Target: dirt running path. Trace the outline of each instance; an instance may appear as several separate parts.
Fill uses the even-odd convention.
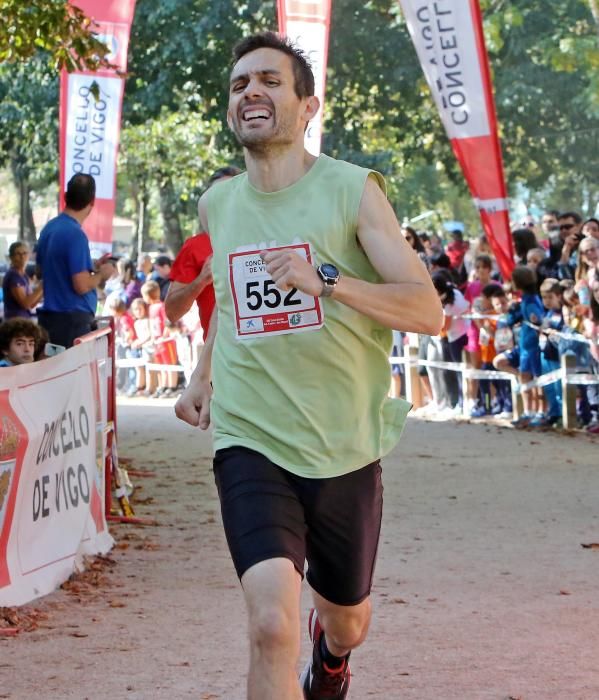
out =
[[[599,550],[580,546],[599,542],[599,471],[597,442],[589,438],[535,434],[479,425],[410,421],[400,448],[385,461],[385,518],[374,592],[374,622],[367,645],[353,655],[353,700],[597,700],[599,696]],[[179,700],[243,700],[246,653],[244,609],[223,536],[212,477],[209,439],[174,419],[171,401],[129,402],[120,406],[120,452],[135,459],[138,468],[155,470],[155,478],[138,479],[138,513],[158,519],[157,527],[114,526],[118,546],[102,569],[29,607],[38,629],[0,640],[0,699]],[[303,595],[304,618],[310,603]],[[304,640],[303,659],[308,657],[308,644]]]

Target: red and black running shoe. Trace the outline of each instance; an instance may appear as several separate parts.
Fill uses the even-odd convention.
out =
[[[320,642],[323,632],[318,620],[316,609],[311,609],[309,617],[309,630],[310,638],[313,643],[313,649],[312,660],[308,662],[300,677],[300,684],[303,690],[305,700],[344,700],[347,696],[350,683],[350,671],[349,662],[345,661],[339,668],[330,669],[324,662],[321,655]]]

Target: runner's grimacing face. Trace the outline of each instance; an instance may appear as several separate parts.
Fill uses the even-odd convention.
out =
[[[227,121],[240,143],[249,150],[261,149],[265,146],[274,145],[292,144],[298,139],[303,142],[303,135],[306,122],[313,116],[309,104],[314,97],[300,99],[295,92],[292,59],[280,51],[268,48],[262,48],[251,52],[242,57],[233,68],[230,81]]]

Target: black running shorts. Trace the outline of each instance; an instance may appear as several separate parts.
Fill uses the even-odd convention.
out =
[[[214,460],[214,470],[227,542],[239,579],[251,566],[268,559],[282,557],[290,559],[302,577],[306,560],[308,565],[306,577],[313,589],[328,601],[340,605],[357,605],[370,594],[381,526],[383,491],[379,460],[343,476],[320,479],[311,479],[295,475],[276,465],[260,453],[240,446],[217,450]]]

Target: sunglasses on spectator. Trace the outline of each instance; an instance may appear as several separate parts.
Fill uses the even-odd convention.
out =
[[[533,228],[535,225],[535,223],[531,221],[526,221],[528,222],[522,222],[522,226],[524,227],[528,227]]]
[[[560,224],[559,227],[560,230],[569,230],[575,226],[575,224],[571,223],[567,223],[569,224]]]

